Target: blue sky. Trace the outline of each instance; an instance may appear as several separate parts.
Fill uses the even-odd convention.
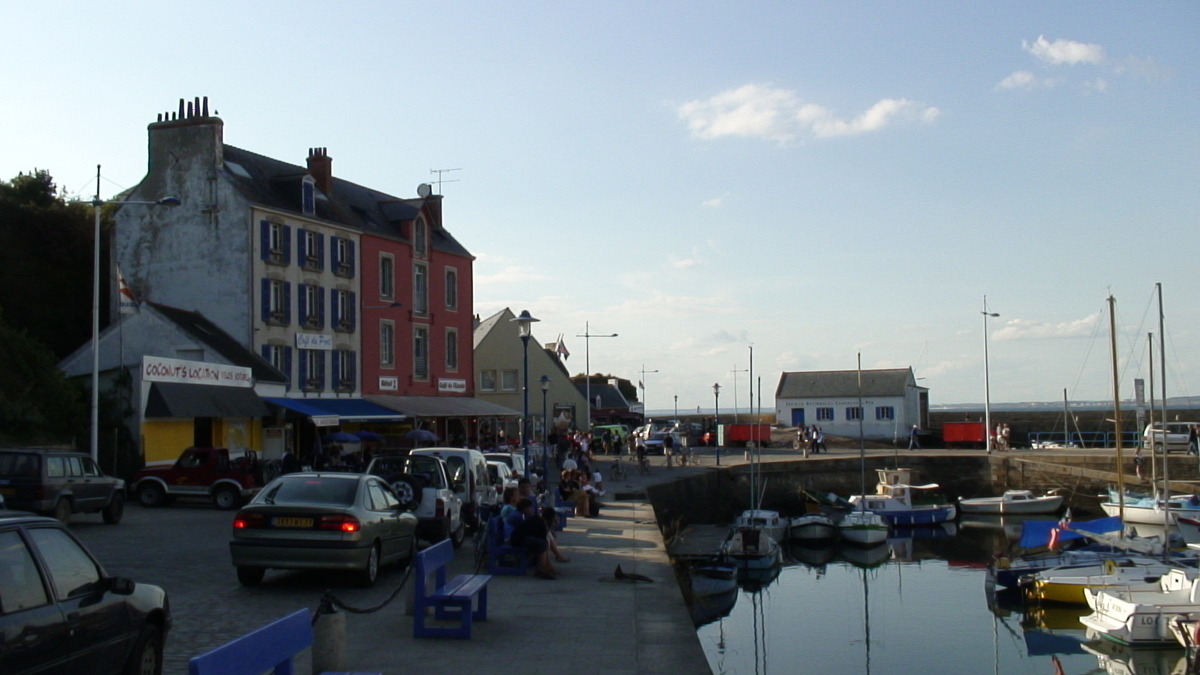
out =
[[[26,3],[6,9],[0,178],[36,168],[49,170],[71,194],[91,195],[96,164],[102,164],[106,196],[135,184],[145,172],[145,127],[180,98],[206,96],[224,120],[226,143],[302,165],[308,147],[327,146],[336,176],[401,196],[434,179],[433,169],[461,169],[444,175],[446,225],[476,256],[476,311],[485,317],[506,306],[542,319],[534,334],[541,341],[567,340],[572,373],[583,371],[585,323],[614,339],[596,339],[592,371],[645,381],[649,408],[712,406],[712,383],[721,382],[723,408],[732,404],[735,370],[746,369],[753,344],[756,376],[769,406],[780,371],[912,366],[935,404],[983,401],[983,296],[999,317],[988,322],[992,401],[1054,401],[1111,398],[1105,297],[1116,296],[1122,384],[1146,376],[1146,333],[1158,331],[1153,284],[1164,286],[1169,395],[1200,395],[1200,4],[1191,2],[206,2],[203,6],[119,1]],[[737,373],[738,403],[747,405],[747,373]]]

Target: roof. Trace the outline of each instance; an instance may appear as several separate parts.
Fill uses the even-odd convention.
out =
[[[506,316],[511,319],[515,317],[509,308],[506,308],[501,310],[489,317],[480,321],[473,331],[473,338],[474,348],[478,349],[481,343],[488,335]]]
[[[287,384],[287,377],[262,357],[244,346],[198,311],[187,311],[175,307],[147,301],[145,304],[150,306],[166,319],[226,359],[233,365],[251,368],[255,381]]]
[[[776,399],[787,398],[819,398],[865,396],[902,396],[908,387],[921,388],[916,387],[911,368],[893,369],[861,370],[861,393],[859,387],[859,370],[832,371],[790,372],[782,373],[776,393]]]
[[[311,417],[337,418],[338,422],[353,421],[396,421],[403,420],[405,416],[392,410],[358,398],[290,398],[268,397],[263,400]]]
[[[628,409],[631,405],[618,388],[610,384],[598,384],[594,383],[590,386],[591,408],[608,409]],[[585,399],[589,392],[587,381],[574,383],[577,389]],[[595,403],[598,396],[600,400],[599,404]]]
[[[366,396],[365,400],[412,417],[435,417],[520,416],[521,413],[490,402],[470,397],[454,396]]]
[[[249,418],[266,416],[269,411],[252,388],[169,382],[153,382],[147,400],[145,414],[146,418],[245,417]]]
[[[441,200],[440,196],[407,200],[334,177],[330,194],[321,195],[316,201],[316,217],[368,233],[409,242],[408,233],[402,224],[415,220],[427,202]],[[309,174],[307,168],[267,157],[229,145],[223,145],[223,151],[226,164],[226,178],[251,202],[280,210],[302,213],[300,182]],[[474,257],[438,222],[430,222],[430,244],[435,250],[470,258]]]

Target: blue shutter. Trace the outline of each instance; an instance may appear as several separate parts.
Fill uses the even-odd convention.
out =
[[[263,278],[261,281],[261,319],[264,323],[269,321],[270,317],[270,303],[271,287],[269,279]]]
[[[326,381],[325,372],[325,359],[328,352],[322,351],[314,352],[316,359],[317,371],[318,389],[324,389]]]
[[[307,318],[310,314],[310,310],[307,305],[307,295],[306,290],[308,286],[307,284],[298,284],[297,307],[299,320],[298,323],[303,324],[307,323]]]
[[[300,349],[298,353],[299,358],[298,363],[297,380],[299,383],[299,388],[306,388],[308,377],[308,360],[312,350]]]
[[[269,221],[263,219],[260,223],[260,255],[261,259],[266,260],[270,258],[270,232],[271,230]]]
[[[326,290],[321,287],[316,287],[316,295],[317,305],[316,312],[319,318],[317,323],[318,327],[323,328],[326,326],[326,313],[325,308],[326,304],[325,300],[326,296]]]
[[[281,226],[282,233],[283,264],[291,264],[291,234],[292,226]]]
[[[317,269],[325,270],[325,236],[321,233],[316,234],[317,254]]]
[[[347,307],[343,310],[347,319],[349,320],[350,328],[350,332],[355,332],[357,328],[357,306],[356,293],[350,292],[348,295]]]
[[[347,364],[350,372],[346,378],[350,383],[350,388],[357,391],[357,352],[351,351],[348,354]]]
[[[292,353],[293,347],[288,346],[284,348],[284,373],[288,380],[289,384],[295,381],[292,369]]]
[[[292,286],[291,282],[283,282],[283,299],[284,305],[283,309],[284,319],[284,324],[291,324],[291,286]]]
[[[330,353],[333,355],[331,366],[332,376],[332,384],[334,389],[340,388],[341,377],[340,368],[340,360],[339,356],[342,351],[338,350]]]
[[[301,228],[297,230],[297,250],[298,260],[301,265],[305,265],[307,260],[308,251],[307,250],[307,241],[306,230]]]
[[[346,263],[349,269],[349,276],[354,277],[356,274],[356,243],[352,240],[347,240],[347,245],[346,249],[347,253],[347,259]]]

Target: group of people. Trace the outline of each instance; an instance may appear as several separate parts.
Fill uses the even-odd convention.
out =
[[[801,447],[806,448],[809,453],[816,454],[822,452],[828,453],[828,448],[826,444],[824,433],[821,428],[815,425],[797,427],[797,442]]]
[[[604,495],[602,474],[598,471],[590,475],[586,471],[578,469],[563,469],[557,489],[558,497],[561,501],[574,503],[575,516],[589,518],[598,517],[601,505],[599,498]]]
[[[558,578],[554,562],[566,563],[571,559],[561,551],[554,535],[557,512],[552,506],[539,506],[538,499],[527,480],[522,480],[517,487],[506,488],[503,494],[504,504],[497,517],[502,519],[505,541],[512,546],[525,548],[534,564],[534,577],[550,580]]]

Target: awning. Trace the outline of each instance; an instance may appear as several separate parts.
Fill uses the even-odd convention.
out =
[[[310,417],[321,426],[320,422],[335,424],[342,422],[381,422],[400,421],[405,419],[405,415],[362,399],[344,398],[308,398],[300,399],[271,397],[264,400]]]
[[[145,418],[194,418],[201,417],[224,418],[240,418],[261,417],[269,414],[269,410],[252,388],[165,382],[155,382],[151,385],[145,408]]]
[[[490,402],[475,398],[458,396],[368,396],[366,400],[412,417],[519,417],[521,413]]]

